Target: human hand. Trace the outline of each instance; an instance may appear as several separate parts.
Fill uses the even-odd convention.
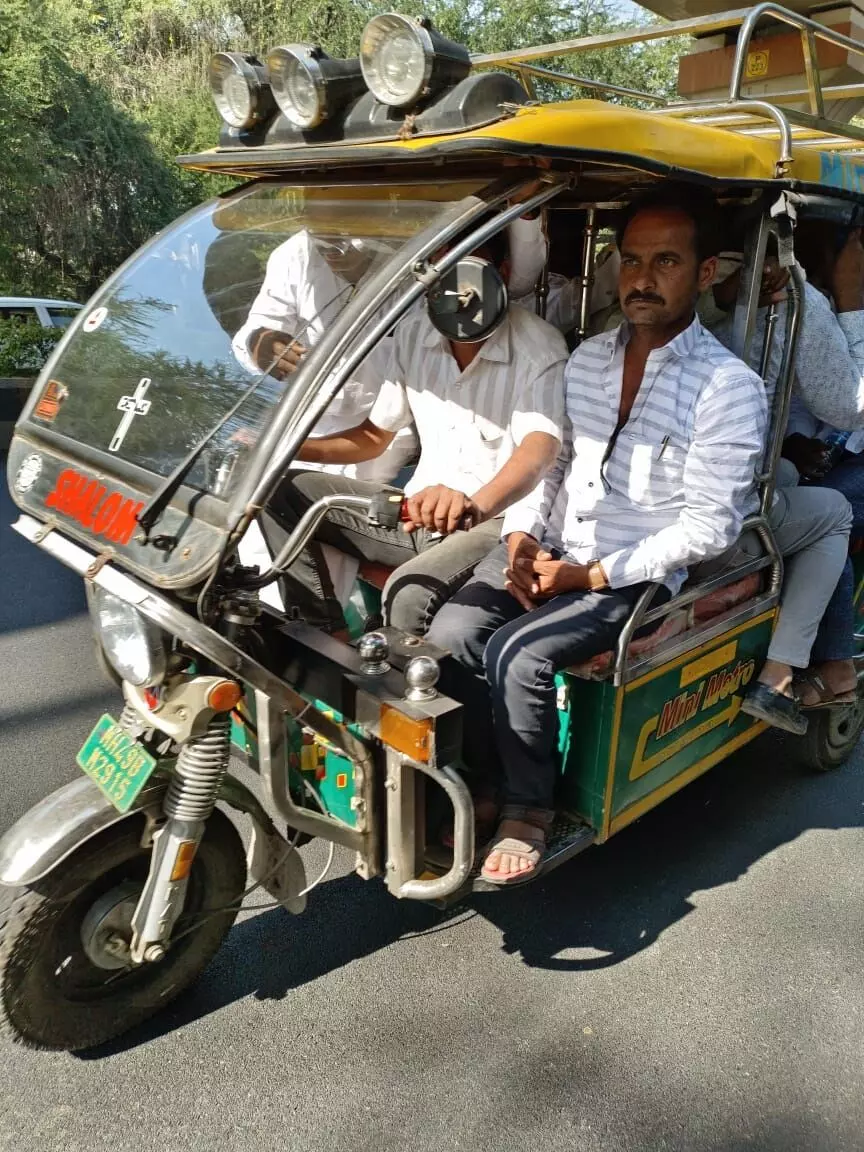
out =
[[[588,566],[544,557],[549,554],[538,554],[533,566],[533,580],[531,588],[532,596],[536,599],[548,599],[566,592],[591,588]]]
[[[764,261],[759,303],[759,307],[766,307],[770,305],[779,303],[786,297],[786,290],[790,277],[790,273],[788,269],[780,266],[776,258],[770,257]]]
[[[861,228],[856,228],[851,230],[845,244],[835,260],[830,279],[831,292],[838,312],[858,311],[864,309],[864,248],[861,241]]]
[[[441,485],[434,485],[426,488],[406,499],[406,517],[402,528],[409,533],[421,527],[448,535],[461,527],[465,528],[481,523],[482,514],[472,500],[463,492]]]
[[[541,550],[540,543],[532,536],[523,532],[513,532],[507,536],[508,554],[508,567],[504,570],[506,579],[505,586],[525,610],[529,611],[536,606],[531,590],[534,579],[534,564],[537,556],[550,560],[552,555]]]
[[[818,439],[807,437],[800,433],[794,433],[785,439],[783,444],[782,455],[793,463],[801,476],[806,479],[821,479],[828,472],[830,465],[830,451],[824,442]]]
[[[307,350],[300,342],[276,331],[262,330],[252,352],[255,363],[261,370],[281,381],[296,370]]]

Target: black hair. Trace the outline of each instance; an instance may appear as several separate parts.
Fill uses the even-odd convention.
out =
[[[616,231],[616,243],[620,251],[625,232],[636,215],[645,210],[675,210],[689,217],[693,223],[697,258],[700,264],[705,260],[717,255],[721,248],[721,233],[718,208],[715,198],[705,189],[697,186],[668,184],[660,186],[634,198],[621,215]]]

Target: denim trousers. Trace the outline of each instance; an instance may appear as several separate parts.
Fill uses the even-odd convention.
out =
[[[815,660],[849,659],[853,653],[852,628],[853,617],[854,579],[851,561],[847,559],[835,595],[830,602],[818,634],[813,654]],[[835,489],[844,495],[850,504],[852,512],[852,537],[864,535],[864,457],[848,454],[823,480],[813,483],[812,487],[822,487]]]
[[[479,564],[474,575],[438,613],[429,631],[429,640],[452,654],[442,665],[441,686],[446,693],[464,702],[466,719],[463,743],[466,765],[485,787],[503,781],[506,803],[550,810],[554,807],[558,726],[555,678],[556,672],[613,647],[645,584],[617,590],[581,591],[562,594],[527,613],[505,587],[504,570],[508,563],[507,546],[502,543]],[[654,602],[668,600],[668,591],[660,589]]]
[[[283,599],[308,623],[332,631],[345,627],[341,606],[334,592],[321,544],[328,544],[357,559],[395,568],[383,591],[383,609],[386,622],[396,628],[415,635],[424,635],[437,610],[472,574],[477,563],[499,543],[501,519],[492,519],[467,531],[457,531],[443,538],[422,528],[408,534],[399,526],[388,528],[371,525],[363,512],[338,509],[329,511],[316,532],[315,538],[280,581]],[[276,554],[306,510],[321,497],[337,493],[372,497],[388,489],[385,485],[317,471],[291,471],[282,482],[261,517],[261,527],[271,551]]]

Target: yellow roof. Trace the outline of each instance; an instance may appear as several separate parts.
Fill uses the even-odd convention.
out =
[[[776,138],[749,136],[648,111],[637,110],[596,100],[576,100],[518,108],[514,115],[481,128],[437,136],[424,135],[402,140],[369,140],[365,142],[293,146],[275,144],[239,149],[217,149],[195,157],[180,158],[184,165],[254,174],[258,170],[296,171],[312,164],[340,167],[378,162],[397,163],[401,157],[419,160],[436,158],[499,155],[582,157],[602,162],[656,172],[674,169],[720,180],[763,181],[775,179],[779,148]],[[786,175],[795,180],[864,194],[864,163],[843,155],[809,147],[794,149],[794,161]]]

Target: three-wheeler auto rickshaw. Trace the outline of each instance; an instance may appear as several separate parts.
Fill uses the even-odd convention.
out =
[[[824,119],[816,72],[811,113],[741,96],[741,64],[754,27],[766,11],[813,38],[855,47],[854,41],[768,4],[727,18],[741,28],[730,97],[719,104],[657,104],[645,111],[598,98],[538,103],[530,86],[550,73],[530,61],[603,44],[603,39],[474,59],[420,21],[392,15],[372,19],[358,61],[334,61],[313,46],[281,46],[265,58],[221,53],[210,68],[214,95],[225,123],[217,149],[180,159],[189,168],[240,177],[246,182],[173,223],[118,270],[75,319],[37,381],[10,444],[7,479],[21,514],[14,529],[85,580],[98,647],[122,688],[123,708],[98,720],[77,757],[82,775],[35,805],[0,840],[0,1017],[8,1034],[30,1046],[75,1050],[104,1042],[162,1009],[202,972],[226,935],[250,885],[299,914],[310,888],[297,847],[314,836],[354,852],[360,877],[382,880],[393,897],[441,904],[478,888],[472,797],[460,767],[463,707],[435,687],[446,652],[381,625],[378,571],[349,572],[344,603],[355,635],[345,640],[311,627],[268,596],[330,511],[347,506],[379,522],[398,513],[399,500],[330,496],[311,507],[278,551],[256,564],[243,563],[241,546],[303,442],[410,308],[449,294],[453,310],[492,323],[507,299],[466,257],[519,216],[532,212],[580,226],[581,309],[575,339],[585,335],[598,240],[635,193],[667,179],[699,183],[749,220],[734,320],[735,351],[747,356],[756,323],[766,246],[772,243],[791,272],[782,323],[766,322],[762,367],[775,340],[783,355],[768,446],[759,478],[761,509],[745,526],[760,542],[735,567],[690,580],[675,598],[654,607],[654,586],[640,598],[613,653],[560,675],[559,811],[540,873],[606,840],[765,730],[739,706],[766,653],[782,586],[783,567],[768,520],[793,378],[804,291],[793,257],[795,220],[811,212],[843,224],[858,219],[864,185],[860,130]],[[362,266],[340,301],[321,300],[301,342],[308,350],[292,373],[275,372],[238,338],[266,276],[304,276],[291,244],[299,236],[319,244],[336,267]],[[814,768],[833,768],[852,751],[864,723],[861,703],[820,713],[801,745]],[[427,813],[441,808],[452,822],[452,848],[443,852]],[[254,791],[231,769],[232,747],[258,776]],[[245,814],[252,828],[248,850],[224,808]],[[536,308],[543,312],[549,278],[537,279]]]

